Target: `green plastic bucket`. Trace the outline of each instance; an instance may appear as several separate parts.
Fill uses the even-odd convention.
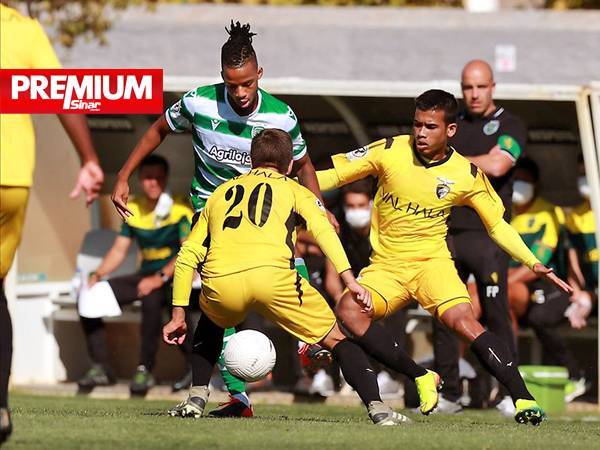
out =
[[[565,410],[565,386],[568,381],[568,372],[566,368],[557,366],[520,366],[519,370],[526,383],[527,387],[538,403],[546,412],[561,412]]]
[[[309,276],[307,267],[303,258],[295,258],[295,268],[297,271],[304,279],[308,281],[309,280]]]

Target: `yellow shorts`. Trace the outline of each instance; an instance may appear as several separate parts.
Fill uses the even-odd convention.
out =
[[[29,192],[29,188],[23,187],[18,187],[0,186],[0,278],[5,278],[11,266],[18,246],[21,240],[23,226],[28,198]]]
[[[390,315],[407,305],[414,299],[433,316],[440,316],[451,307],[460,303],[470,303],[470,298],[465,285],[460,279],[453,261],[449,258],[433,258],[428,260],[403,262],[393,265],[371,264],[361,271],[357,281],[371,291],[374,308],[374,321]]]
[[[223,328],[233,327],[243,321],[249,311],[255,311],[278,325],[297,338],[307,343],[317,343],[327,336],[336,323],[335,315],[321,294],[305,280],[293,269],[286,269],[274,267],[258,267],[252,269],[219,277],[203,278],[200,299],[201,310],[215,323]]]

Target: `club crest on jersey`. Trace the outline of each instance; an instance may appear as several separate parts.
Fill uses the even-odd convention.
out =
[[[439,182],[439,183],[436,187],[436,194],[438,198],[438,199],[442,199],[447,196],[447,195],[451,190],[451,185],[455,183],[456,182],[440,177],[436,177]]]
[[[259,134],[264,130],[264,127],[260,126],[256,126],[252,128],[251,133],[252,138],[256,137]]]
[[[321,209],[322,211],[326,211],[326,210],[322,202],[317,198],[316,200],[316,204],[320,210]]]
[[[367,155],[368,151],[368,145],[361,147],[350,152],[346,153],[346,156],[349,161],[352,161],[363,157]]]
[[[499,120],[491,120],[485,124],[483,128],[483,133],[489,136],[495,134],[498,130],[500,126],[500,124]]]

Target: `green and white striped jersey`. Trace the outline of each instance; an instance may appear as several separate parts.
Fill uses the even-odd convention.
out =
[[[293,144],[293,159],[298,160],[306,154],[306,144],[301,134],[297,118],[291,108],[285,103],[259,88],[258,95],[258,105],[252,113],[246,116],[239,116],[229,104],[225,84],[221,83],[191,90],[164,112],[166,119],[173,132],[191,131],[195,158],[195,171],[190,193],[193,206],[196,212],[202,209],[207,199],[220,184],[241,174],[248,172],[251,168],[250,151],[251,139],[262,130],[268,128],[278,128],[288,132],[291,136]]]

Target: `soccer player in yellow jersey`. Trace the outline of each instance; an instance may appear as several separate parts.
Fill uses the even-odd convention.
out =
[[[374,202],[371,236],[373,251],[370,265],[362,270],[358,279],[373,295],[373,312],[366,315],[348,293],[343,296],[336,309],[339,318],[361,346],[376,359],[390,367],[413,377],[420,372],[405,371],[406,356],[382,328],[371,322],[390,315],[407,304],[414,298],[433,316],[469,342],[479,360],[508,390],[516,404],[516,420],[521,423],[539,424],[545,414],[527,390],[505,343],[483,328],[474,317],[466,287],[460,280],[450,255],[446,241],[448,216],[453,205],[470,206],[478,213],[492,239],[515,259],[567,292],[572,289],[537,260],[510,225],[503,220],[504,206],[484,174],[474,165],[447,144],[447,140],[456,132],[457,101],[451,94],[440,90],[430,90],[417,97],[412,136],[389,137],[349,153],[332,156],[334,168],[318,173],[321,189],[328,190],[370,175],[378,177],[378,188]]]
[[[3,286],[3,282],[12,264],[16,250],[20,242],[30,187],[32,183],[35,160],[34,132],[30,116],[26,114],[5,114],[0,116],[0,335],[0,445],[12,432],[12,425],[8,408],[8,382],[10,373],[12,354],[12,325]],[[25,17],[15,10],[0,3],[0,69],[53,69],[60,68],[60,64],[48,39],[39,23],[35,20]],[[82,166],[74,189],[70,195],[73,199],[84,190],[88,206],[97,197],[103,180],[103,173],[98,164],[98,159],[94,150],[85,116],[71,114],[57,116],[73,143],[80,157]]]
[[[193,374],[193,383],[188,400],[182,402],[177,415],[198,417],[202,415],[209,395],[208,383],[221,349],[224,330],[241,323],[250,310],[258,312],[306,343],[319,343],[331,350],[349,384],[355,388],[366,407],[373,422],[380,425],[395,425],[409,420],[381,402],[376,377],[363,350],[342,334],[326,301],[294,268],[295,227],[300,221],[305,223],[346,284],[351,299],[363,310],[368,310],[371,300],[369,292],[356,282],[340,242],[320,200],[306,188],[285,176],[292,168],[292,141],[287,133],[279,129],[265,129],[253,139],[251,145],[252,170],[219,186],[208,199],[199,219],[180,251],[175,266],[172,319],[163,329],[164,340],[171,344],[182,343],[186,335],[185,308],[188,304],[193,275],[197,267],[201,264],[202,288],[200,303],[203,315],[196,330],[194,351],[202,362]]]

